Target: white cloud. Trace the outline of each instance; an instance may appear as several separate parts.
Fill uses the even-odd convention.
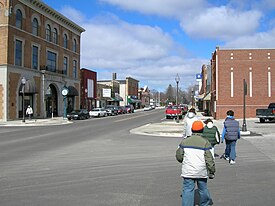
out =
[[[80,11],[76,10],[73,8],[69,6],[64,6],[59,12],[66,16],[67,17],[74,22],[78,24],[80,24],[84,21],[85,17]]]
[[[242,35],[251,34],[256,31],[259,25],[259,21],[261,17],[261,13],[258,11],[246,11],[242,12],[238,11],[223,6],[221,7],[215,7],[207,9],[196,15],[193,15],[189,17],[185,17],[181,22],[181,25],[184,31],[189,35],[193,37],[200,38],[204,38],[224,40],[228,40],[236,37]]]
[[[106,15],[108,16],[95,18],[83,25],[86,31],[82,34],[81,55],[81,66],[98,72],[98,79],[110,79],[113,72],[117,73],[118,79],[125,79],[125,77],[130,76],[140,81],[140,86],[148,85],[151,89],[155,88],[164,91],[169,84],[173,84],[176,73],[181,74],[184,79],[182,87],[186,88],[193,83],[195,78],[194,73],[200,72],[201,66],[206,60],[196,59],[188,60],[183,56],[178,55],[176,53],[183,54],[184,48],[174,42],[172,38],[158,27],[153,27],[142,25],[130,24],[120,20],[116,17],[112,15]],[[170,56],[173,52],[174,56]]]
[[[267,32],[262,32],[247,36],[244,36],[240,37],[228,42],[224,45],[225,47],[240,48],[274,48],[275,46],[275,29],[272,30]]]
[[[182,0],[148,0],[144,1],[130,0],[99,0],[102,2],[108,3],[119,7],[126,10],[138,11],[138,12],[146,14],[151,14],[163,16],[180,16],[185,12],[192,9],[204,7],[202,6],[207,2],[204,0],[194,0],[190,1]]]

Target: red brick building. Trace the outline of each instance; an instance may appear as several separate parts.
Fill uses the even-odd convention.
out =
[[[225,118],[227,110],[232,109],[235,113],[235,118],[243,118],[244,90],[243,81],[245,80],[247,84],[246,107],[246,118],[252,118],[256,116],[256,108],[266,108],[270,102],[275,102],[275,49],[222,49],[218,47],[212,55],[211,64],[211,113],[214,118],[219,119]]]
[[[84,68],[83,67],[80,71],[81,85],[81,107],[90,110],[95,107],[96,107],[97,87],[97,72],[92,71]]]

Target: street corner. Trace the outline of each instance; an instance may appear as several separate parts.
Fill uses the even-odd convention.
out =
[[[182,127],[179,125],[175,125],[181,127],[174,127],[174,124],[170,123],[150,123],[131,130],[130,129],[130,133],[141,135],[153,136],[172,137],[182,137]]]

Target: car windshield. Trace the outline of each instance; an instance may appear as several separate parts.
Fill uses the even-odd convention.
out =
[[[96,108],[98,109],[94,109],[91,111],[100,111],[100,109]]]

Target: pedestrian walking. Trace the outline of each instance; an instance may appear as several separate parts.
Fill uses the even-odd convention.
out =
[[[214,147],[215,145],[220,143],[220,133],[218,129],[213,123],[213,122],[209,117],[208,119],[204,121],[205,125],[204,129],[203,130],[203,134],[202,136],[209,141],[212,147],[210,150],[213,156],[214,159],[215,157],[215,152]]]
[[[224,159],[226,159],[231,165],[235,164],[236,158],[236,144],[238,139],[240,139],[240,132],[239,123],[238,121],[234,119],[234,111],[230,110],[228,111],[227,112],[227,116],[224,122],[224,125],[222,135],[222,144],[225,139],[226,146],[224,154]]]
[[[183,179],[182,196],[182,206],[194,206],[195,188],[195,184],[197,184],[199,194],[200,198],[200,206],[207,206],[212,204],[212,199],[208,190],[207,183],[208,177],[213,180],[215,172],[215,163],[212,155],[210,151],[212,147],[208,140],[202,137],[202,134],[204,126],[202,121],[196,120],[192,125],[192,135],[188,138],[182,140],[176,153],[176,160],[182,163],[182,171],[181,175]]]
[[[28,107],[26,110],[26,115],[30,116],[29,117],[29,120],[31,120],[31,115],[33,114],[33,110],[31,106],[29,104]]]
[[[194,121],[198,120],[198,116],[197,118],[195,108],[191,108],[188,112],[184,118],[183,122],[184,122],[183,134],[183,138],[186,138],[191,136],[192,134],[192,125]]]

